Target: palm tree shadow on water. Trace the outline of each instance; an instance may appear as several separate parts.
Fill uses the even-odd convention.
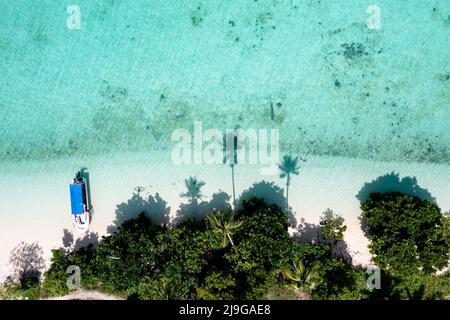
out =
[[[418,197],[419,199],[429,201],[436,205],[436,200],[428,190],[419,186],[416,177],[403,177],[401,180],[398,173],[392,172],[378,177],[370,182],[364,184],[356,196],[360,203],[362,204],[369,200],[372,194],[377,193],[399,192],[404,194]],[[366,236],[368,236],[369,230],[363,219],[359,216],[361,228]]]

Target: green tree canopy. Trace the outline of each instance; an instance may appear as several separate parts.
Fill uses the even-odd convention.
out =
[[[449,255],[448,244],[445,238],[445,231],[443,225],[443,215],[439,207],[430,201],[420,199],[416,197],[399,193],[373,193],[369,200],[362,204],[362,222],[367,226],[368,236],[371,241],[369,248],[374,256],[373,261],[383,269],[397,271],[408,269],[415,270],[422,268],[424,272],[433,272],[448,266]]]
[[[321,237],[326,241],[333,243],[344,240],[344,233],[347,229],[347,227],[344,223],[344,218],[336,214],[330,209],[326,209],[323,213],[320,223],[323,227],[323,229],[321,233]]]

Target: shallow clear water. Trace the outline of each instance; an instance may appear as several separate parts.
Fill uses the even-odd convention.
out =
[[[0,21],[0,159],[4,162],[26,159],[39,160],[122,151],[171,150],[170,135],[175,128],[192,128],[194,120],[203,120],[203,127],[232,128],[239,124],[243,128],[280,128],[282,152],[350,157],[367,159],[448,163],[450,158],[450,1],[376,1],[381,7],[381,30],[369,30],[366,25],[368,1],[260,0],[256,1],[106,0],[97,1],[1,0]],[[81,30],[69,30],[66,25],[67,7],[75,3],[81,8]]]

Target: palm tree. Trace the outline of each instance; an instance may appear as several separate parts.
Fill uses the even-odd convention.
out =
[[[221,244],[223,248],[227,247],[230,242],[233,247],[234,243],[231,236],[233,235],[236,229],[242,225],[243,221],[235,221],[234,216],[231,209],[223,209],[225,210],[220,210],[215,213],[211,214],[207,216],[208,221],[213,231],[213,232],[217,232],[222,234],[223,236]]]
[[[280,178],[287,178],[286,185],[286,200],[288,205],[289,201],[288,203],[289,192],[289,188],[291,181],[291,174],[298,175],[300,167],[298,165],[299,156],[294,158],[292,156],[288,155],[284,155],[282,163],[279,166],[280,172],[281,170]]]
[[[296,259],[293,261],[293,265],[286,265],[280,270],[284,277],[296,283],[293,285],[295,289],[300,291],[309,293],[313,289],[320,283],[321,279],[319,273],[319,264],[312,264],[308,269],[300,259]]]
[[[179,194],[182,197],[190,198],[192,204],[193,203],[197,203],[197,200],[202,198],[203,196],[201,193],[201,189],[205,184],[204,182],[200,180],[200,181],[196,178],[191,176],[187,179],[185,179],[185,185],[187,189],[187,192]]]

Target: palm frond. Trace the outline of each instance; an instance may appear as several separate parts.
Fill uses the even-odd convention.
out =
[[[284,276],[289,279],[296,282],[300,281],[300,279],[297,274],[292,268],[291,266],[284,266],[281,271],[283,275]]]
[[[236,229],[237,229],[242,225],[243,221],[235,221],[232,213],[230,209],[223,211],[218,211],[218,212],[207,215],[207,219],[210,227],[211,227],[212,231],[218,233],[222,233],[223,236],[222,241],[222,247],[227,247],[230,241],[234,247],[234,244],[231,235],[233,235]]]
[[[304,264],[300,259],[294,259],[292,267],[291,265],[287,265],[282,268],[281,272],[285,278],[295,282],[295,287],[301,290],[309,291],[315,288],[320,284],[321,280],[319,266],[318,264],[313,264],[307,268]]]

